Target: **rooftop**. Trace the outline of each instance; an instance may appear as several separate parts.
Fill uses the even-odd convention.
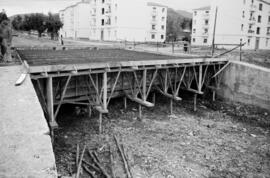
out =
[[[211,6],[206,6],[204,7],[199,8],[195,9],[192,10],[196,11],[200,11],[207,10],[211,10]]]
[[[148,2],[147,4],[148,6],[152,6],[165,7],[169,7],[158,3],[152,2]]]

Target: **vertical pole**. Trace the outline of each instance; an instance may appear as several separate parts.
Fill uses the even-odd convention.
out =
[[[198,89],[200,93],[202,89],[202,67],[204,66],[200,65],[199,68],[199,82]],[[195,73],[195,75],[196,75],[196,74]]]
[[[99,113],[99,134],[102,134],[102,113]]]
[[[124,97],[124,109],[127,109],[127,99],[128,98]]]
[[[47,108],[49,116],[49,126],[50,124],[51,128],[53,128],[57,127],[57,124],[54,117],[54,112],[53,95],[53,79],[54,78],[50,77],[46,79],[46,85],[47,89],[46,87],[47,97]]]
[[[157,52],[158,50],[158,40],[156,44],[157,46]]]
[[[240,61],[242,61],[242,37],[240,40],[240,49],[239,47],[240,51]]]
[[[215,50],[215,42],[216,28],[217,17],[218,7],[216,7],[215,15],[214,28],[213,33],[212,46],[212,50],[211,54],[213,57]]]
[[[103,74],[103,109],[106,110],[107,110],[107,74],[106,70]]]
[[[197,111],[197,94],[198,93],[194,94],[194,111]]]
[[[216,99],[215,100],[216,96],[216,91],[213,91],[213,93],[212,100],[215,101]]]
[[[139,115],[138,117],[141,121],[142,119],[142,107],[140,103],[139,106]]]
[[[154,105],[156,101],[156,93],[153,93],[152,102]]]
[[[88,117],[91,118],[92,114],[92,109],[90,104],[88,107]]]
[[[166,69],[165,77],[164,84],[164,92],[167,93],[168,89],[168,73],[169,69]]]
[[[143,97],[142,95],[143,99],[142,97],[143,101],[146,101],[147,97],[146,99],[146,91],[147,93],[146,89],[147,91],[146,86],[147,81],[146,83],[147,77],[147,69],[144,69],[143,72]]]
[[[97,72],[96,77],[96,81],[95,81],[97,89],[99,90],[100,86],[99,88],[99,77]],[[99,104],[102,104],[100,103],[99,103],[99,99],[97,98],[99,98],[99,94],[97,92],[96,97],[96,103]],[[90,75],[91,75],[91,74],[90,73]]]
[[[170,99],[170,115],[173,115],[173,99]]]

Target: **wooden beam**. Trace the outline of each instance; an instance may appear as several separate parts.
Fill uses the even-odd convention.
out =
[[[185,90],[192,92],[196,94],[201,94],[201,95],[205,93],[200,91],[198,91],[190,88]]]
[[[168,93],[166,93],[159,89],[157,89],[157,91],[166,97],[176,101],[180,101],[183,99],[181,98]]]
[[[146,107],[154,107],[154,104],[147,101],[143,101],[143,100],[136,97],[135,98],[129,95],[126,95],[129,99],[137,103]]]
[[[101,107],[103,106],[94,106],[94,110],[95,108],[99,113],[106,114],[110,112],[107,110],[105,110]]]
[[[147,69],[144,69],[143,72],[143,81],[142,88],[143,86],[142,93],[143,94],[142,97],[143,101],[146,101],[147,97],[147,91],[146,87],[148,86],[146,86],[147,80]]]
[[[107,83],[108,79],[107,78],[107,72],[104,72],[103,75],[103,109],[106,110],[107,110],[107,92],[108,88]]]
[[[230,62],[229,62],[221,68],[212,78],[214,78],[218,75],[224,70],[232,63]]]

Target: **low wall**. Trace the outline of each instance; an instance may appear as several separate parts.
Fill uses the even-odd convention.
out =
[[[218,95],[223,98],[228,99],[232,101],[255,105],[266,109],[270,110],[270,69],[243,62],[236,61],[232,61],[232,62],[224,72],[222,79],[221,86],[221,90],[218,91]]]

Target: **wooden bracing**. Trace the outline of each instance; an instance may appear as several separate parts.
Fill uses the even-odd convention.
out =
[[[39,91],[44,111],[47,113],[50,123],[56,124],[55,120],[60,110],[62,105],[67,103],[88,106],[91,113],[92,108],[98,111],[100,114],[99,120],[100,126],[99,130],[102,132],[101,123],[102,125],[102,114],[108,113],[108,107],[112,98],[120,96],[124,96],[124,106],[127,107],[126,97],[127,98],[134,102],[138,103],[139,107],[139,116],[141,119],[141,107],[154,107],[155,97],[149,101],[150,92],[158,92],[169,99],[170,99],[170,112],[172,115],[173,109],[173,102],[178,102],[182,100],[181,95],[181,90],[185,90],[194,93],[194,110],[196,110],[197,96],[204,94],[205,89],[209,88],[215,91],[220,87],[221,77],[220,75],[225,68],[229,65],[227,62],[211,62],[182,64],[164,65],[138,66],[111,68],[102,68],[85,70],[79,71],[79,70],[67,72],[49,73],[37,75],[33,75],[33,78],[36,89]],[[46,84],[44,89],[40,84],[41,81]]]

